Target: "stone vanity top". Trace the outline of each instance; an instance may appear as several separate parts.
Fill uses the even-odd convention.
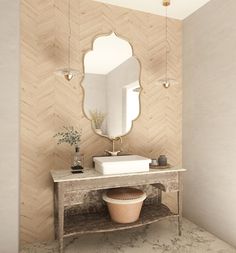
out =
[[[86,168],[84,169],[84,173],[76,174],[72,174],[70,170],[52,170],[51,173],[54,182],[55,182],[78,181],[96,179],[107,178],[118,178],[137,175],[144,175],[142,176],[153,174],[153,175],[158,174],[176,172],[181,172],[186,171],[185,169],[177,167],[170,167],[172,168],[162,169],[151,169],[147,172],[131,173],[120,174],[108,175],[104,175],[98,172],[93,168]]]

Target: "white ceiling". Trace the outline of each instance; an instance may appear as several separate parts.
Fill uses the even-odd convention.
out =
[[[84,62],[85,66],[85,73],[92,73],[105,75],[114,69],[127,60],[132,56],[132,48],[128,42],[118,37],[113,33],[108,36],[103,36],[96,39],[93,44],[93,50],[88,52],[85,56]]]
[[[96,0],[94,1],[115,5],[122,7],[133,9],[141,11],[155,14],[165,16],[165,7],[162,6],[162,0]],[[171,0],[171,6],[168,7],[168,16],[172,18],[183,20],[184,19],[193,13],[198,9],[211,0]]]

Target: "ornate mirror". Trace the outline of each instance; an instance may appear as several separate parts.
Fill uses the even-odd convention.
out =
[[[84,90],[84,96],[83,107],[86,117],[91,120],[92,127],[97,134],[112,139],[125,135],[131,131],[133,121],[140,115],[140,93],[141,89],[140,80],[140,64],[136,57],[134,57],[132,47],[129,42],[118,36],[114,32],[113,34],[97,37],[93,42],[93,46],[92,50],[86,53],[84,59],[84,77],[81,84]]]

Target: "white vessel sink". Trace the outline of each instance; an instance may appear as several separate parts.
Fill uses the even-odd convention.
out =
[[[149,159],[141,156],[135,155],[129,155],[125,156],[116,156],[98,157],[94,157],[93,159],[95,163],[95,170],[105,175],[114,174],[134,173],[139,172],[145,172],[149,171],[149,163],[152,161]]]

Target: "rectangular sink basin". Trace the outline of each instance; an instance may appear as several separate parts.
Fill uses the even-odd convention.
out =
[[[135,155],[129,155],[125,156],[116,156],[98,157],[94,157],[93,159],[95,163],[95,170],[105,175],[116,174],[132,173],[141,172],[145,172],[149,171],[149,163],[152,161],[149,159],[141,156]]]

